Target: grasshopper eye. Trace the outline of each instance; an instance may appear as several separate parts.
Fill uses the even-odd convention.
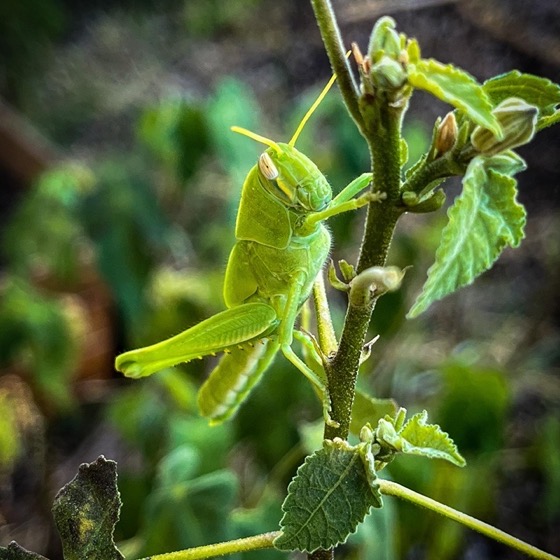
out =
[[[263,152],[260,156],[258,162],[259,169],[266,179],[271,180],[278,178],[279,172],[272,160],[267,152]]]

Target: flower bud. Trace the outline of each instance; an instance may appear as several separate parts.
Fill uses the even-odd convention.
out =
[[[350,283],[350,288],[349,299],[353,306],[360,307],[366,305],[371,301],[373,297],[378,297],[386,293],[398,290],[400,287],[406,271],[394,266],[381,267],[375,266],[364,270],[353,279]]]
[[[368,55],[371,61],[378,62],[383,55],[387,55],[396,61],[401,51],[401,40],[399,34],[395,31],[396,23],[391,17],[386,16],[379,19],[374,26],[370,40],[368,51]]]
[[[457,123],[454,112],[448,112],[438,127],[435,140],[435,147],[439,155],[443,155],[452,149],[457,141],[458,131]]]
[[[407,82],[407,72],[400,63],[384,55],[380,61],[371,68],[371,76],[373,81],[380,89],[392,91],[399,89]]]
[[[365,442],[369,443],[373,442],[374,436],[375,434],[369,423],[368,423],[362,427],[360,431],[359,437],[361,442]]]
[[[504,100],[492,111],[500,124],[503,132],[503,137],[500,141],[490,130],[477,126],[471,135],[471,143],[476,150],[485,155],[491,156],[527,143],[533,138],[539,109],[521,99],[512,97]]]

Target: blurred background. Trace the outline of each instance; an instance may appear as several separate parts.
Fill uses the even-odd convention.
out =
[[[15,541],[54,560],[63,558],[49,509],[57,490],[74,476],[80,463],[93,461],[101,454],[117,461],[123,506],[115,537],[128,560],[276,529],[287,484],[306,454],[316,448],[320,406],[303,377],[280,358],[232,423],[212,429],[196,414],[196,390],[213,365],[208,359],[137,381],[126,380],[112,370],[115,353],[172,335],[222,309],[221,289],[242,182],[261,148],[228,130],[232,124],[244,126],[277,140],[287,140],[331,72],[309,4],[298,0],[141,0],[133,1],[3,0],[0,15],[0,546]],[[560,133],[552,127],[520,150],[530,169],[519,176],[520,199],[528,208],[527,238],[519,249],[505,252],[495,267],[472,286],[437,304],[416,321],[404,319],[433,259],[445,213],[403,218],[395,238],[390,264],[412,267],[400,292],[381,298],[370,333],[382,335],[361,375],[362,388],[379,397],[390,397],[413,413],[423,409],[451,435],[469,462],[466,469],[418,458],[399,458],[382,474],[481,518],[548,551],[560,554],[560,235]],[[418,38],[424,56],[455,63],[482,80],[514,68],[560,82],[560,8],[554,0],[463,0],[334,1],[346,44],[356,40],[365,52],[372,25],[381,14],[393,15],[401,31]],[[386,498],[386,507],[373,513],[340,550],[340,559],[516,559],[520,555],[432,514]],[[297,143],[319,166],[337,191],[368,167],[367,151],[335,92],[329,94]],[[413,97],[405,128],[412,164],[427,145],[435,118],[450,109],[418,92]],[[363,213],[332,219],[335,259],[355,260]],[[344,297],[331,293],[337,325],[344,313]],[[288,557],[281,552],[264,551],[241,556],[269,560]],[[451,184],[448,199],[460,191]]]

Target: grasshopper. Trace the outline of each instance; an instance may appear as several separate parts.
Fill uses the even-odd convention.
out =
[[[382,200],[381,193],[369,193],[356,197],[371,181],[371,173],[365,173],[350,183],[334,199],[329,183],[313,162],[295,148],[295,143],[303,128],[334,82],[335,74],[305,115],[288,143],[278,143],[240,127],[231,127],[235,131],[269,147],[259,157],[256,165],[249,171],[243,186],[235,229],[236,241],[229,258],[226,270],[223,295],[227,309],[167,340],[119,355],[116,360],[116,368],[128,377],[139,378],[180,363],[220,352],[226,353],[199,390],[198,401],[201,414],[215,424],[232,417],[279,352],[309,379],[322,397],[324,416],[330,422],[330,402],[326,384],[292,349],[295,322],[303,305],[310,296],[314,282],[328,258],[332,237],[323,222],[332,216],[361,207],[373,200]]]

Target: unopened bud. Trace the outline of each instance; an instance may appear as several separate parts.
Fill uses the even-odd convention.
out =
[[[471,135],[471,143],[476,150],[485,155],[491,156],[527,143],[533,138],[538,114],[538,108],[518,98],[508,98],[501,102],[492,112],[500,124],[503,132],[503,137],[500,141],[490,130],[477,126]]]
[[[374,436],[375,435],[373,430],[370,424],[368,423],[362,427],[360,431],[359,437],[361,442],[365,442],[369,443],[373,442]]]
[[[448,112],[438,127],[435,140],[435,147],[439,155],[443,155],[449,151],[454,147],[457,140],[458,132],[457,122],[455,117],[454,112]]]
[[[380,89],[392,91],[399,89],[407,82],[407,73],[402,64],[391,58],[384,56],[380,61],[371,68],[371,76],[373,81]]]
[[[427,213],[439,210],[445,202],[446,198],[444,191],[438,190],[427,198],[420,200],[416,194],[410,191],[402,193],[402,198],[403,204],[407,207],[406,211],[414,213]]]
[[[395,266],[390,266],[386,267],[373,267],[366,269],[360,273],[351,281],[349,298],[353,306],[360,307],[366,305],[371,301],[373,297],[378,297],[388,292],[395,291],[400,288],[402,280],[406,272]]]
[[[388,56],[395,60],[398,58],[401,51],[401,39],[399,35],[395,30],[396,26],[395,20],[388,16],[384,16],[377,21],[373,29],[369,44],[368,53],[369,57],[374,63],[379,61],[383,55]]]

